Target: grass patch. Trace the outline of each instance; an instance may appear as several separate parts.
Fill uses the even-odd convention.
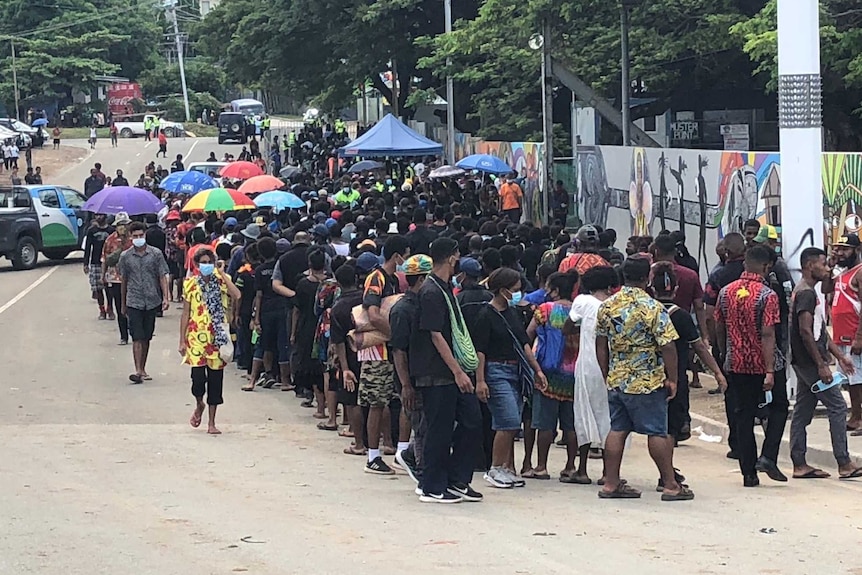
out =
[[[192,133],[197,137],[218,137],[218,127],[216,126],[200,124],[200,123],[193,122],[191,123],[183,123],[185,130]]]

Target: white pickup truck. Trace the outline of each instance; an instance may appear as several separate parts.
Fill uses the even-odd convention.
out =
[[[154,124],[158,123],[160,130],[164,130],[166,136],[170,138],[180,136],[184,134],[184,128],[182,124],[168,121],[151,114],[147,114],[141,121],[121,121],[115,122],[119,135],[124,138],[129,138],[146,135],[144,126],[146,119]]]

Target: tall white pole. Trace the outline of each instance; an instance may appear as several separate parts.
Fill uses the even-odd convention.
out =
[[[14,40],[10,39],[13,85],[15,108],[15,120],[20,120],[19,113],[19,93],[17,77],[16,54]]]
[[[796,248],[806,234],[813,231],[813,245],[822,247],[824,232],[821,181],[822,125],[820,60],[819,13],[819,0],[778,0],[779,127],[781,162],[781,220],[783,252],[791,270],[799,269],[799,252]],[[806,240],[802,247],[812,244]]]
[[[454,165],[456,161],[455,156],[455,134],[454,111],[454,82],[451,74],[446,77],[447,124],[447,137],[448,159],[449,165]],[[447,34],[452,32],[452,11],[451,0],[444,0],[445,26],[445,31]],[[451,59],[447,59],[447,66],[451,66]]]
[[[547,18],[543,21],[542,42],[542,80],[543,114],[544,164],[545,171],[542,175],[544,179],[542,187],[540,223],[546,223],[550,221],[549,198],[549,189],[553,181],[553,162],[554,158],[553,141],[553,89],[551,71],[552,66],[551,57],[551,42],[552,28],[550,22]]]
[[[176,47],[184,103],[186,122],[191,121],[188,93],[184,65],[184,59],[182,42],[178,27],[176,11],[176,0],[168,0],[165,4],[168,15],[172,22]]]

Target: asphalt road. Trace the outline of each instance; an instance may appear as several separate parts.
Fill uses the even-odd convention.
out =
[[[657,479],[643,441],[635,440],[625,459],[623,471],[630,483],[645,490],[639,501],[601,501],[596,488],[535,481],[516,491],[493,490],[477,476],[473,484],[487,495],[485,503],[439,506],[418,503],[408,477],[380,478],[362,473],[363,459],[341,454],[347,440],[316,429],[310,411],[299,407],[292,394],[275,391],[240,392],[241,379],[229,369],[219,423],[224,435],[215,438],[186,424],[192,409],[188,373],[176,354],[178,311],[172,308],[158,324],[149,359],[153,382],[130,386],[131,348],[118,346],[115,323],[98,320],[79,260],[23,272],[0,271],[0,446],[0,574],[85,575],[286,574],[475,573],[564,574],[811,574],[862,575],[859,546],[862,535],[862,485],[834,480],[772,483],[767,478],[759,489],[743,489],[735,463],[724,458],[725,446],[693,440],[678,450],[677,461],[698,497],[691,503],[662,503],[650,488]],[[132,176],[154,151],[136,140],[122,141],[119,150],[100,149],[81,166],[67,173],[65,183],[79,183],[95,160],[109,173],[121,166]],[[223,149],[208,141],[172,142],[170,153],[189,153],[196,160]],[[554,448],[551,454],[551,474],[563,467],[564,451]],[[591,476],[600,476],[600,463],[591,461]]]

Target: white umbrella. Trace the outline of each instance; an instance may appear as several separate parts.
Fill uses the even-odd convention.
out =
[[[429,178],[439,178],[458,177],[466,173],[464,170],[460,168],[448,165],[444,165],[432,170],[429,174]]]

